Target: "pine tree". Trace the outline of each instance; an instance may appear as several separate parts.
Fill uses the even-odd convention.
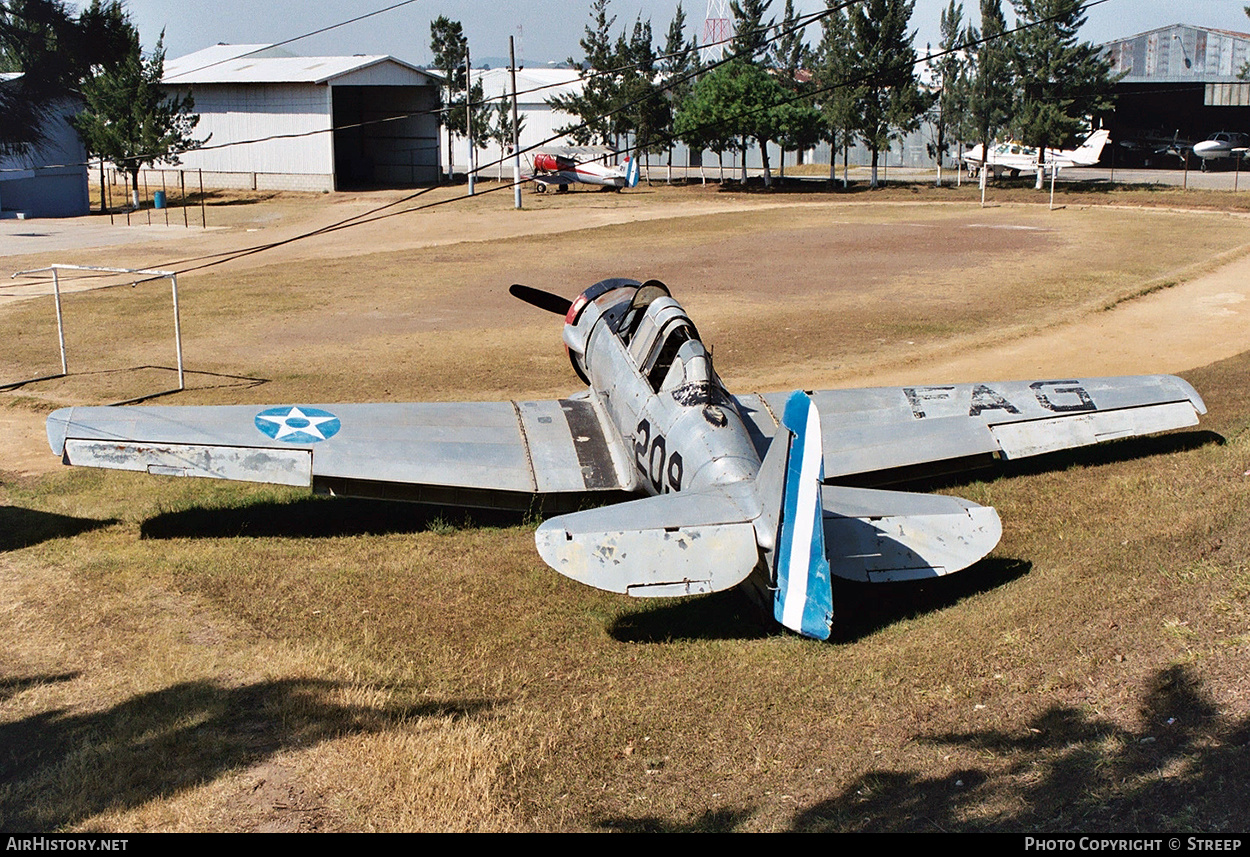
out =
[[[580,145],[597,144],[611,146],[619,127],[614,118],[614,112],[621,104],[619,74],[615,71],[619,65],[610,31],[616,18],[607,14],[609,0],[594,0],[591,9],[591,23],[586,25],[584,37],[579,41],[584,59],[580,61],[570,58],[569,64],[582,70],[584,85],[580,93],[561,95],[547,99],[548,106],[578,117],[581,122],[556,129],[559,134],[570,136]]]
[[[915,34],[907,31],[915,0],[863,0],[849,15],[853,37],[851,75],[859,84],[857,110],[857,131],[871,152],[871,187],[878,187],[877,172],[880,150],[888,147],[891,141],[918,127],[920,117],[928,107],[927,100],[919,90],[915,72],[916,55],[912,43]]]
[[[740,60],[749,62],[759,58],[767,48],[769,41],[769,31],[775,26],[772,19],[765,21],[764,19],[772,0],[731,0],[730,7],[734,20],[734,36],[729,45],[729,52]]]
[[[159,163],[175,165],[180,163],[179,155],[203,145],[208,138],[196,140],[190,135],[199,119],[191,96],[167,95],[161,84],[165,52],[162,33],[151,55],[145,59],[136,40],[128,57],[114,68],[102,71],[82,85],[82,95],[87,107],[72,122],[91,153],[111,162],[131,175],[132,205],[139,206],[139,174],[142,168]]]
[[[842,149],[844,164],[843,187],[847,187],[846,168],[849,148],[854,138],[859,91],[854,81],[851,49],[852,35],[848,18],[840,8],[841,0],[825,0],[829,13],[821,20],[822,36],[816,52],[814,80],[818,94],[817,101],[824,120],[824,137],[831,145],[830,180],[834,177],[837,150]]]
[[[515,135],[513,128],[513,114],[512,110],[513,102],[511,95],[506,95],[496,102],[492,112],[493,120],[489,126],[489,138],[496,142],[500,150],[500,157],[497,165],[500,176],[502,173],[502,168],[507,156],[507,152],[511,150],[514,140],[518,140],[525,124],[525,117],[518,113],[516,120]]]
[[[621,71],[620,97],[621,105],[617,126],[623,132],[633,136],[634,157],[662,151],[667,147],[672,115],[670,102],[664,97],[663,88],[657,84],[657,68],[650,21],[638,18],[628,40],[623,33],[618,41],[616,55]]]
[[[1016,85],[1016,97],[1011,123],[1024,143],[1038,147],[1039,155],[1037,186],[1042,187],[1045,147],[1069,142],[1098,112],[1110,109],[1113,82],[1110,76],[1110,64],[1091,43],[1079,41],[1078,32],[1085,22],[1083,0],[1012,0],[1019,24],[1024,25],[1012,39],[1010,59]]]
[[[804,28],[799,26],[799,17],[794,8],[793,0],[786,0],[782,21],[777,25],[775,38],[769,51],[769,66],[774,70],[777,81],[795,103],[812,104],[807,94],[812,88],[809,79],[803,74],[811,69],[812,53],[806,42]],[[790,148],[798,153],[800,164],[802,151],[815,143],[819,138],[819,130],[801,124],[797,127],[784,129],[778,139],[781,149],[781,159],[779,177],[784,182],[785,152]]]
[[[469,48],[461,23],[440,15],[430,24],[431,40],[430,45],[435,65],[446,81],[446,96],[440,116],[440,122],[448,131],[448,179],[453,176],[452,147],[454,137],[468,137],[468,120],[467,109],[471,110],[476,148],[485,148],[491,106],[484,102],[484,95],[480,81],[470,86],[466,64]],[[471,168],[472,155],[470,151],[470,163],[467,167]]]
[[[929,61],[928,68],[937,92],[930,120],[934,133],[933,140],[927,145],[928,153],[937,163],[936,187],[942,185],[942,162],[950,147],[950,133],[960,120],[967,104],[967,63],[962,49],[967,33],[963,25],[963,5],[951,0],[940,16],[940,30],[939,57]]]
[[[66,98],[80,93],[82,85],[96,69],[113,69],[127,58],[132,44],[137,44],[138,35],[118,0],[95,0],[74,19],[67,5],[59,0],[6,0],[0,3],[0,71],[21,73],[21,77],[0,87],[0,152],[23,153],[43,139],[42,128],[46,114]]]
[[[686,17],[682,5],[679,1],[669,26],[659,63],[663,91],[670,105],[669,122],[666,135],[669,139],[667,158],[667,181],[671,182],[671,173],[673,149],[672,139],[675,133],[673,122],[676,114],[671,105],[679,105],[685,101],[694,87],[694,77],[700,64],[695,43],[685,37]]]
[[[987,153],[995,137],[1006,125],[1011,110],[1013,83],[1010,76],[1009,45],[1005,36],[1006,24],[1000,0],[980,0],[981,31],[969,27],[966,41],[972,45],[970,79],[968,94],[968,121],[973,139],[981,145],[981,152]],[[983,189],[987,175],[983,164],[981,171],[981,181]]]

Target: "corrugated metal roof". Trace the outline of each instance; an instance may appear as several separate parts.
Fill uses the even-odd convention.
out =
[[[1124,74],[1123,83],[1193,83],[1236,82],[1250,57],[1250,34],[1184,24],[1174,24],[1108,42],[1101,46],[1104,55],[1112,62],[1112,74]]]
[[[415,83],[417,77],[429,77],[428,73],[388,55],[333,56],[306,57],[302,56],[273,56],[274,49],[266,45],[218,45],[166,63],[162,82],[171,85],[265,83],[299,83],[324,84],[344,75],[384,63],[393,65],[400,69],[413,73]]]
[[[539,69],[523,68],[516,71],[516,83],[519,102],[540,104],[557,95],[580,94],[584,86],[577,69]],[[473,70],[473,80],[482,80],[484,97],[497,98],[511,94],[510,74],[507,68]]]

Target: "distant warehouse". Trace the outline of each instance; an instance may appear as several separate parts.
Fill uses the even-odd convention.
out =
[[[337,190],[356,187],[432,184],[438,181],[439,161],[437,110],[440,78],[389,56],[301,57],[268,45],[227,45],[221,44],[166,62],[163,82],[169,89],[193,95],[200,121],[192,134],[198,138],[212,135],[204,149],[182,155],[182,169],[202,170],[206,186],[299,190]]]
[[[1199,141],[1220,130],[1250,131],[1250,82],[1240,76],[1250,60],[1250,34],[1181,24],[1176,24],[1106,43],[1101,47],[1114,75],[1124,75],[1115,87],[1116,102],[1113,114],[1105,119],[1116,147],[1118,164],[1133,160],[1176,167],[1177,159],[1167,151],[1184,151],[1187,142]],[[1110,148],[1102,159],[1108,160]]]

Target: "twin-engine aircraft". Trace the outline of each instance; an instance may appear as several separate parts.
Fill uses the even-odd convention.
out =
[[[193,407],[73,407],[51,413],[47,425],[51,447],[68,464],[305,486],[320,494],[407,500],[445,505],[564,512],[540,525],[534,539],[544,561],[565,576],[601,589],[641,597],[687,596],[745,585],[784,626],[808,637],[828,639],[835,623],[832,577],[871,583],[918,580],[957,572],[985,556],[999,541],[1002,526],[994,509],[953,497],[869,488],[926,470],[956,471],[998,457],[1012,459],[1195,424],[1206,407],[1189,383],[1173,376],[1068,379],[734,395],[727,391],[694,324],[663,283],[608,278],[573,299],[514,284],[512,295],[564,317],[563,338],[574,370],[589,388],[566,399],[494,403],[374,404]]]
[[[978,144],[962,155],[962,159],[971,171],[976,172],[988,166],[995,178],[1001,178],[1003,173],[1009,173],[1013,178],[1024,172],[1036,173],[1039,165],[1039,153],[1037,147],[1027,146],[1017,141],[1008,141],[991,147],[988,158],[984,157],[982,146]],[[1091,166],[1098,163],[1102,150],[1109,139],[1109,130],[1099,129],[1086,138],[1078,148],[1071,150],[1046,148],[1043,168],[1061,168],[1075,166]]]
[[[544,192],[552,185],[563,191],[573,184],[586,184],[617,190],[635,187],[639,179],[639,165],[636,158],[626,158],[620,166],[593,162],[592,157],[602,157],[611,151],[600,147],[566,147],[557,150],[541,151],[535,154],[532,161],[533,173],[531,177],[538,192]]]
[[[1238,132],[1219,131],[1213,134],[1207,139],[1193,145],[1193,153],[1201,158],[1205,171],[1208,161],[1217,161],[1229,159],[1236,157],[1244,158],[1250,149],[1250,135]]]

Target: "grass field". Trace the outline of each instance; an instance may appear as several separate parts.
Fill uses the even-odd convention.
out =
[[[313,498],[295,490],[73,470],[31,476],[0,468],[0,829],[46,830],[805,830],[1238,831],[1250,815],[1250,689],[1244,668],[1250,648],[1250,353],[1185,373],[1211,407],[1200,429],[1058,456],[932,487],[997,507],[1005,525],[1002,544],[978,566],[934,584],[839,588],[839,639],[822,645],[765,627],[736,594],[646,603],[584,588],[548,570],[533,550],[533,520]],[[753,208],[753,194],[712,198],[716,210],[687,213],[669,190],[650,198],[585,194],[533,202],[565,218],[542,236],[492,237],[494,219],[511,224],[497,193],[490,218],[458,204],[393,220],[348,257],[313,243],[286,258],[184,277],[183,317],[192,388],[169,403],[478,399],[565,394],[577,388],[550,319],[506,296],[514,280],[570,294],[605,276],[659,276],[689,308],[733,391],[851,384],[879,372],[930,368],[952,351],[986,350],[986,380],[995,378],[994,348],[1193,278],[1245,253],[1247,225],[1228,213],[1071,205],[1068,209],[808,198]],[[167,386],[165,374],[135,367],[168,363],[168,295],[159,285],[76,294],[67,299],[71,353],[84,355],[79,374],[1,394],[4,409],[34,415],[63,402],[105,402]],[[48,358],[48,307],[35,301],[0,307],[0,367],[7,377],[30,377]],[[461,217],[464,241],[418,246],[422,230],[452,230]],[[604,205],[625,222],[577,228]]]

